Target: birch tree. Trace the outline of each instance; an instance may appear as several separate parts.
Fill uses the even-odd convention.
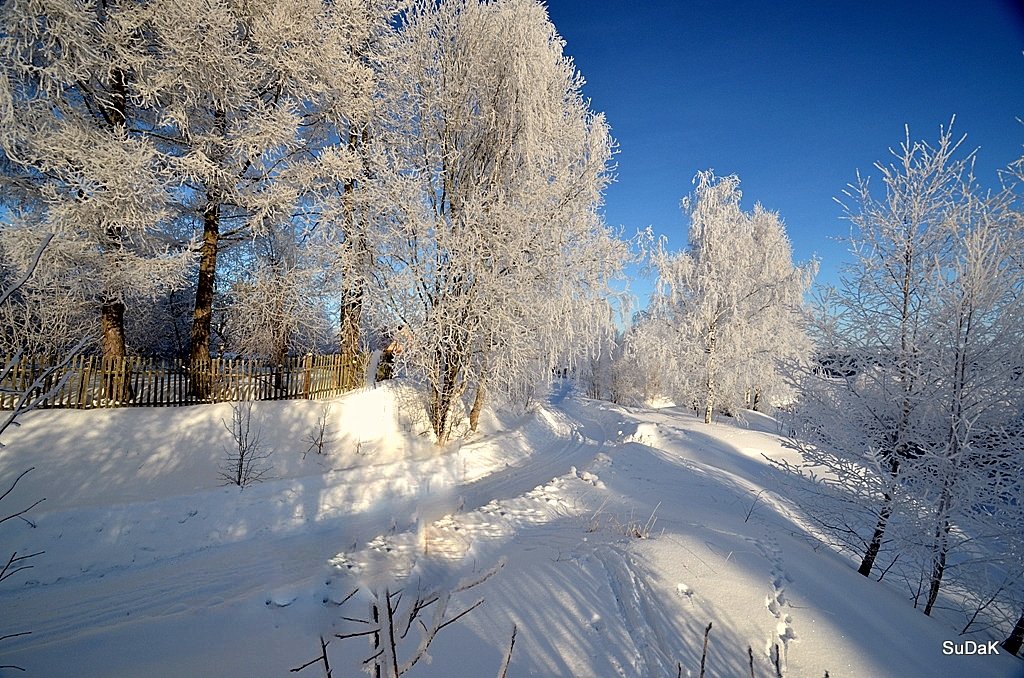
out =
[[[779,361],[804,355],[809,347],[801,322],[802,297],[814,272],[813,266],[794,266],[790,245],[779,217],[757,205],[750,214],[740,209],[739,179],[735,176],[719,178],[708,170],[695,176],[695,192],[682,202],[690,221],[688,250],[673,254],[661,247],[654,253],[653,264],[658,276],[658,289],[651,306],[654,316],[673,330],[672,356],[675,378],[668,395],[702,406],[705,423],[711,423],[715,408],[732,409],[741,405],[748,390],[762,388],[779,381]]]
[[[951,250],[932,279],[928,293],[934,310],[928,327],[931,333],[925,373],[936,385],[934,398],[929,408],[931,440],[914,466],[932,510],[923,526],[929,553],[924,612],[930,614],[952,567],[962,567],[976,550],[976,543],[1006,532],[998,516],[1020,513],[1013,504],[1021,494],[1018,461],[1024,452],[1024,379],[1020,373],[1024,362],[1024,273],[1019,262],[1023,242],[1010,207],[1010,192],[980,195],[976,189],[964,196],[959,218],[946,223]]]
[[[1020,456],[1024,443],[1021,417],[1024,407],[1021,242],[1019,223],[1009,192],[982,193],[971,172],[972,154],[957,154],[961,141],[944,128],[936,145],[906,139],[889,166],[878,166],[885,192],[880,198],[863,179],[850,191],[855,265],[845,270],[839,290],[830,290],[818,325],[822,367],[804,375],[796,432],[803,438],[804,469],[820,492],[811,514],[860,557],[859,573],[869,576],[886,548],[891,558],[882,575],[894,568],[910,586],[912,599],[927,614],[934,612],[942,587],[956,586],[962,599],[979,601],[967,628],[984,608],[997,602],[1019,606],[1020,564],[1005,545],[1019,543]]]
[[[859,504],[871,526],[863,540],[858,571],[867,577],[874,567],[894,512],[901,505],[903,466],[925,450],[927,406],[933,402],[935,383],[928,380],[923,367],[934,309],[928,295],[942,261],[948,260],[951,230],[946,225],[960,221],[965,193],[969,191],[971,157],[957,157],[960,142],[946,129],[935,146],[910,140],[909,132],[890,165],[875,165],[882,179],[882,196],[877,197],[867,178],[859,177],[846,193],[846,213],[852,224],[851,249],[855,262],[841,272],[839,288],[826,291],[818,317],[819,350],[837,357],[838,371],[807,373],[803,381],[804,402],[797,427],[799,434],[813,445],[804,451],[809,464],[824,465],[864,489]],[[862,539],[862,529],[848,523],[844,529],[856,539]]]
[[[391,321],[406,326],[413,338],[402,359],[429,384],[429,418],[440,445],[452,435],[452,410],[470,385],[482,399],[487,389],[520,394],[548,376],[555,356],[571,345],[573,354],[586,348],[585,332],[606,326],[608,279],[620,266],[624,250],[602,224],[597,213],[612,147],[604,118],[591,112],[580,92],[582,82],[541,5],[529,0],[414,2],[387,53],[381,70],[389,74],[383,88],[385,118],[373,137],[379,148],[378,204],[391,206],[382,245],[388,270],[381,277]]]

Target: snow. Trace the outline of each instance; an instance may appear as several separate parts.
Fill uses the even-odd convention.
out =
[[[230,420],[230,404],[184,408],[33,412],[8,434],[0,462],[0,479],[34,468],[3,503],[16,508],[46,497],[27,517],[0,525],[4,551],[43,552],[28,569],[0,583],[0,635],[30,629],[32,634],[2,641],[0,663],[24,665],[33,676],[282,675],[319,654],[319,637],[359,630],[341,617],[365,617],[372,587],[441,588],[505,560],[504,568],[478,588],[453,596],[453,608],[463,609],[482,596],[484,604],[439,634],[430,648],[431,663],[419,662],[409,675],[471,677],[496,674],[515,624],[518,630],[509,676],[650,676],[699,674],[704,634],[709,621],[708,676],[749,675],[747,647],[752,648],[757,676],[775,675],[770,656],[777,645],[785,676],[1020,676],[1024,663],[1012,656],[944,656],[941,642],[965,640],[949,622],[924,616],[893,589],[858,575],[851,562],[820,544],[764,457],[798,459],[777,434],[774,420],[755,413],[708,426],[683,408],[633,409],[575,397],[562,388],[527,414],[487,413],[477,435],[439,450],[432,445],[422,422],[405,414],[413,396],[408,386],[390,384],[329,401],[329,450],[320,456],[303,442],[323,409],[320,402],[267,402],[254,405],[274,467],[272,479],[243,489],[219,486],[217,470],[231,439],[220,420]],[[331,641],[329,652],[335,675],[353,675],[369,652],[366,638]],[[323,675],[313,665],[297,675]]]

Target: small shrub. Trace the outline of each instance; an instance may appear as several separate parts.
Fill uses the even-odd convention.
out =
[[[233,445],[225,447],[226,461],[220,468],[220,477],[228,485],[233,484],[243,488],[253,483],[262,481],[272,469],[270,462],[271,451],[263,448],[261,444],[261,429],[258,425],[253,429],[252,401],[233,403],[231,423],[221,420],[224,427],[232,435]]]

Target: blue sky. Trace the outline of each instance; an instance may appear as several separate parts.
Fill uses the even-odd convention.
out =
[[[617,180],[606,194],[606,221],[630,233],[650,225],[675,248],[685,246],[686,222],[678,206],[697,170],[712,168],[719,174],[739,174],[746,209],[758,202],[779,213],[785,221],[799,262],[816,255],[821,261],[820,281],[834,281],[846,246],[833,240],[850,232],[834,199],[860,170],[872,174],[874,161],[887,161],[889,148],[898,146],[909,124],[912,138],[934,140],[955,113],[955,131],[967,134],[966,149],[979,147],[976,170],[980,180],[994,184],[996,171],[1022,155],[1024,128],[1016,119],[1024,115],[1024,8],[1007,0],[910,2],[838,1],[755,2],[583,0],[548,0],[549,14],[587,83],[584,90],[595,109],[606,113],[619,146]],[[633,288],[643,296],[650,286],[640,280]]]

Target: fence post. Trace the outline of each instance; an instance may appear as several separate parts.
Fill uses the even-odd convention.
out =
[[[86,400],[88,396],[88,391],[89,373],[92,360],[92,356],[81,356],[81,367],[79,371],[79,380],[78,409],[86,409]]]
[[[311,388],[312,364],[312,354],[307,354],[303,359],[303,395],[304,399],[310,399]]]

